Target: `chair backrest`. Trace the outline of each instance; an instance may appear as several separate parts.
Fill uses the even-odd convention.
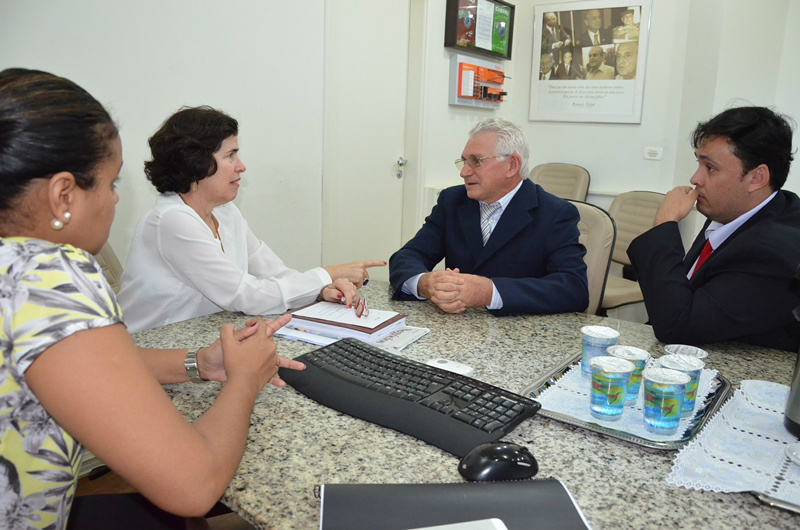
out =
[[[665,195],[657,192],[641,191],[632,191],[618,195],[613,201],[609,209],[609,213],[615,222],[617,230],[617,237],[612,258],[617,263],[627,266],[631,264],[626,252],[631,241],[652,227],[657,211],[664,199]]]
[[[589,290],[589,304],[584,313],[597,314],[601,307],[607,278],[610,266],[612,250],[614,246],[616,235],[616,231],[613,219],[604,209],[584,202],[571,200],[570,202],[578,208],[580,219],[578,225],[580,232],[580,241],[586,248],[586,254],[584,260],[587,266],[587,274]]]
[[[101,249],[99,253],[94,256],[101,268],[106,279],[116,294],[119,292],[120,284],[120,280],[123,272],[123,268],[112,248],[107,241]]]
[[[530,179],[541,186],[548,192],[564,199],[585,201],[587,196],[590,182],[589,172],[584,168],[576,165],[564,163],[547,163],[538,165],[531,170]]]

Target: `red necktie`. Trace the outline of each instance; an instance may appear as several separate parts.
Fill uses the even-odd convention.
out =
[[[697,272],[700,267],[712,253],[713,249],[711,245],[709,240],[707,240],[698,258],[696,265],[692,274],[693,277]]]

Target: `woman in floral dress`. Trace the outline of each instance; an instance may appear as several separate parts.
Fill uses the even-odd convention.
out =
[[[113,292],[93,257],[107,239],[118,197],[115,186],[123,159],[118,129],[100,103],[73,82],[47,73],[20,69],[0,71],[0,345],[3,357],[0,367],[0,528],[12,530],[33,528],[66,529],[84,446],[162,509],[182,517],[203,516],[223,494],[235,472],[244,449],[253,402],[265,384],[284,385],[276,376],[278,367],[302,369],[304,365],[278,356],[271,336],[289,317],[270,322],[254,319],[241,331],[228,324],[221,328],[219,340],[197,351],[138,349],[131,340]],[[213,405],[191,425],[174,407],[160,385],[190,381],[195,379],[226,382]]]

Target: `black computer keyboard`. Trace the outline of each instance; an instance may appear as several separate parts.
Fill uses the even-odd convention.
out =
[[[304,371],[280,369],[279,374],[284,381],[308,397],[335,410],[408,434],[458,456],[463,456],[478,444],[497,440],[515,428],[520,422],[536,413],[542,407],[538,402],[474,379],[394,355],[355,339],[348,338],[295,358],[307,365]]]

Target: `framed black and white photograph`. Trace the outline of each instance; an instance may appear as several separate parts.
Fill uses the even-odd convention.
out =
[[[643,95],[651,5],[650,0],[634,3],[609,0],[591,0],[542,5],[535,8],[533,55],[529,120],[534,121],[564,121],[618,123],[640,123]]]

